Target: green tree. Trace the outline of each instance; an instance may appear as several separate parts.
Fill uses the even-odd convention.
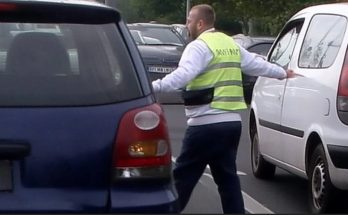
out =
[[[135,22],[147,22],[154,21],[167,24],[172,23],[185,23],[186,17],[186,7],[185,9],[186,4],[185,1],[156,0],[117,0],[117,7],[125,18],[126,21],[130,23]]]
[[[191,0],[191,6],[204,3],[212,5],[217,13],[216,28],[230,34],[241,33],[242,30],[244,34],[251,35],[271,35],[275,36],[281,29],[287,20],[298,11],[308,6],[317,4],[337,2],[343,2],[346,0]],[[186,0],[113,0],[117,2],[117,6],[127,22],[146,22],[155,21],[168,24],[173,23],[186,23]]]

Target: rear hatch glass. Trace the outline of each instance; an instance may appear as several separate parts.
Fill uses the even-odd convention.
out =
[[[0,22],[0,106],[52,106],[91,105],[118,102],[133,99],[141,96],[141,89],[125,45],[115,24],[111,23],[105,24],[51,23],[42,23]]]

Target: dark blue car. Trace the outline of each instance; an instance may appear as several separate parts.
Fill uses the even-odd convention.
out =
[[[140,56],[128,29],[115,9],[97,3],[78,1],[29,1],[9,0],[0,2],[0,213],[22,212],[39,213],[43,212],[114,213],[177,213],[177,195],[173,187],[171,171],[171,150],[166,123],[162,109],[156,102]]]
[[[180,35],[178,31],[172,25],[153,23],[133,23],[127,25],[136,43],[148,73],[150,81],[152,81],[163,78],[177,68],[182,54],[187,43]],[[182,104],[181,91],[179,90],[175,92],[164,92],[156,93],[159,102],[165,104]]]

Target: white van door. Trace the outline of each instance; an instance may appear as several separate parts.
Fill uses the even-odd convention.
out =
[[[262,153],[267,155],[277,160],[283,161],[282,151],[283,144],[280,138],[282,130],[281,123],[281,117],[285,87],[287,80],[281,80],[266,78],[260,78],[258,86],[262,86],[262,90],[258,89],[259,95],[255,94],[254,96],[257,103],[262,104],[262,107],[258,108],[258,117],[260,126],[259,130],[260,146]],[[296,25],[290,23],[283,31],[275,43],[268,57],[269,61],[279,65],[284,68],[288,67],[298,35],[296,31]]]
[[[284,144],[284,152],[283,156],[286,162],[296,169],[305,172],[305,153],[307,137],[309,135],[307,131],[316,131],[320,133],[321,128],[329,114],[330,104],[330,98],[336,97],[336,92],[329,87],[333,84],[337,82],[338,78],[335,71],[340,71],[341,67],[335,61],[339,51],[345,51],[340,49],[346,29],[347,21],[345,17],[331,14],[319,14],[307,18],[311,20],[307,28],[303,28],[304,41],[296,46],[292,61],[293,65],[298,68],[294,68],[295,72],[304,76],[288,80],[285,92],[281,125],[283,129],[282,143]]]

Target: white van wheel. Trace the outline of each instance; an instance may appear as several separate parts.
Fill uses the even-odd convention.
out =
[[[257,132],[254,132],[254,134],[252,134],[251,151],[251,158],[252,170],[255,177],[263,179],[269,179],[273,177],[275,173],[275,166],[264,159],[259,150],[259,142]]]
[[[313,153],[310,161],[309,172],[309,179],[308,183],[309,193],[309,205],[311,209],[312,213],[321,213],[334,212],[333,210],[339,209],[335,203],[337,196],[335,195],[340,192],[332,185],[329,174],[327,161],[325,155],[324,149],[323,149],[322,145],[318,145],[315,149]]]

